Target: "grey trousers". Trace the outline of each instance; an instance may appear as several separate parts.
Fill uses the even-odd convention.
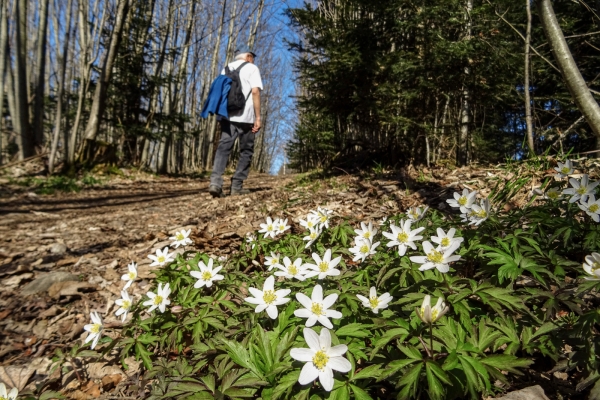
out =
[[[221,188],[223,185],[223,174],[227,165],[228,159],[235,141],[239,136],[239,141],[240,155],[235,172],[232,177],[231,185],[232,189],[238,190],[242,188],[243,181],[247,179],[254,150],[255,135],[252,131],[253,124],[238,123],[222,120],[221,123],[221,138],[216,152],[213,169],[210,179],[210,185],[214,185]]]

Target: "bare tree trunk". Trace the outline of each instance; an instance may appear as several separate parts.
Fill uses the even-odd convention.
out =
[[[261,18],[264,6],[264,0],[260,0],[259,2],[258,9],[256,16],[256,20],[254,25],[250,33],[248,40],[248,48],[253,51],[258,29],[258,28]]]
[[[550,0],[537,0],[536,3],[540,19],[544,30],[560,69],[565,83],[577,106],[596,135],[600,140],[600,107],[593,97],[580,72],[575,62],[569,49],[555,14]]]
[[[8,0],[0,0],[0,113],[3,113],[5,90],[5,78],[7,62],[8,36],[8,8],[7,6]],[[3,162],[2,151],[4,145],[2,141],[5,132],[2,129],[2,125],[0,125],[0,166]],[[3,120],[3,116],[0,115],[0,120]]]
[[[208,169],[212,166],[213,156],[213,152],[216,127],[216,116],[211,116],[211,123],[208,132],[208,138],[206,142],[206,150],[204,154],[204,168]],[[223,4],[221,20],[219,26],[216,41],[216,45],[213,51],[213,57],[211,61],[211,75],[213,78],[216,74],[217,60],[219,52],[222,30],[224,24],[226,9],[227,0],[224,0]]]
[[[469,76],[471,72],[471,68],[467,65],[464,69],[465,80],[463,84],[461,111],[461,121],[457,153],[457,163],[460,165],[466,165],[469,161],[469,142],[470,114],[470,107],[471,95],[468,83]],[[473,0],[466,0],[465,27],[465,40],[471,40],[471,13],[473,6]]]
[[[532,109],[530,91],[530,51],[531,29],[532,16],[531,15],[531,0],[525,0],[526,2],[527,22],[525,40],[525,49],[524,72],[524,82],[525,104],[525,114],[527,137],[528,145],[530,152],[530,154],[535,155],[535,148],[533,127]]]
[[[37,71],[34,75],[34,85],[35,91],[32,129],[36,145],[42,147],[44,140],[44,102],[45,80],[46,58],[47,25],[48,17],[49,0],[41,0],[41,5],[37,38],[37,47],[36,51]]]
[[[98,82],[96,87],[88,121],[85,131],[84,136],[86,140],[95,140],[99,130],[100,123],[106,104],[106,95],[112,72],[112,67],[117,54],[124,22],[126,18],[128,9],[128,0],[119,0],[119,3],[114,27],[111,36],[110,45],[104,61]]]
[[[14,109],[15,115],[11,115],[19,149],[19,160],[22,160],[35,154],[35,144],[34,139],[31,135],[29,116],[27,72],[27,42],[26,38],[27,30],[27,0],[16,0],[15,5],[17,20],[15,32],[16,53],[14,59],[15,66],[13,72],[14,88]]]
[[[65,36],[62,53],[59,57],[60,68],[58,72],[58,79],[57,98],[55,122],[51,151],[49,158],[48,169],[50,174],[53,174],[54,165],[61,129],[65,80],[67,61],[70,40],[72,7],[72,0],[68,0],[66,12],[67,18],[65,28]],[[67,143],[63,139],[64,154],[67,155]],[[58,24],[54,29],[58,30]],[[58,18],[56,18],[55,23],[57,22]],[[58,10],[56,10],[56,14],[58,14]]]

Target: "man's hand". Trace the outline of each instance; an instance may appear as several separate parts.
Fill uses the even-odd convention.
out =
[[[255,120],[254,124],[252,128],[252,133],[253,133],[257,134],[261,127],[261,123],[260,118],[255,118]]]

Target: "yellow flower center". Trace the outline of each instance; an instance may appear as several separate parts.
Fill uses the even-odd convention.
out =
[[[279,259],[277,258],[273,258],[272,260],[272,264],[279,264]]]
[[[414,211],[413,211],[409,213],[410,217],[411,215],[413,219],[414,219],[418,218],[419,214],[418,212]]]
[[[457,201],[459,205],[464,206],[466,203],[467,205],[467,198],[465,196],[461,196],[458,200],[459,201]]]
[[[366,245],[362,245],[360,248],[360,252],[364,254],[367,254],[369,251],[369,247]]]
[[[310,228],[314,227],[314,223],[312,221],[308,221],[307,224],[308,227]]]
[[[277,297],[274,291],[270,290],[266,290],[268,291],[264,291],[263,296],[263,301],[268,305],[272,304],[277,298]]]
[[[397,237],[397,241],[401,243],[406,243],[408,241],[408,237],[409,237],[407,233],[403,232],[399,233],[398,233]]]
[[[93,324],[90,330],[90,333],[94,334],[98,334],[100,331],[102,326],[99,324]]]
[[[267,227],[267,231],[271,232],[274,229],[272,225],[268,225]]]
[[[282,231],[286,230],[285,229],[285,224],[284,226],[283,224],[279,226],[279,230]]]
[[[576,190],[577,194],[582,195],[583,195],[587,192],[587,188],[583,186],[581,186]]]
[[[311,310],[311,312],[315,314],[316,315],[324,315],[322,305],[318,303],[312,303]]]
[[[202,279],[205,281],[207,281],[211,279],[212,277],[212,273],[208,271],[206,271],[202,273]]]
[[[446,237],[443,237],[441,241],[441,245],[444,247],[446,247],[450,245],[450,238]]]
[[[600,263],[596,262],[595,262],[591,265],[591,269],[593,273],[597,270],[599,270],[600,268]]]
[[[556,200],[558,198],[559,194],[558,192],[554,190],[551,190],[546,193],[547,197],[553,200]]]
[[[324,352],[322,350],[318,350],[314,355],[312,360],[315,367],[321,371],[323,371],[327,364],[329,360],[329,356]]]
[[[369,231],[367,231],[363,233],[363,237],[369,239],[371,235],[371,232]]]
[[[320,221],[323,223],[325,223],[327,220],[327,216],[323,215],[320,217]]]
[[[323,262],[319,263],[319,268],[320,272],[327,272],[329,269],[329,263],[322,261]]]
[[[444,259],[443,255],[440,251],[436,250],[432,250],[427,256],[428,259],[435,264],[439,264],[443,263],[443,259]]]
[[[296,275],[298,272],[298,267],[297,269],[296,265],[293,264],[288,267],[288,271],[290,275]]]
[[[182,233],[178,233],[176,234],[176,238],[179,242],[180,241],[184,240],[185,237],[184,236]]]
[[[378,305],[379,303],[379,299],[376,297],[370,297],[369,301],[371,308],[375,309]]]
[[[311,234],[310,232],[310,236],[309,234],[311,240],[312,240],[316,239],[317,235],[317,233],[316,232],[312,232]]]
[[[136,278],[137,274],[134,272],[129,272],[128,274],[129,280],[133,280]]]
[[[127,300],[123,300],[122,306],[120,306],[124,309],[129,309],[131,306],[131,301]]]
[[[159,263],[164,263],[165,261],[165,257],[163,256],[158,256],[157,260],[158,260]]]
[[[154,305],[160,305],[163,301],[163,297],[159,295],[157,295],[156,297],[155,295],[154,301]]]
[[[479,210],[481,211],[476,212],[476,214],[475,215],[480,218],[487,218],[488,214],[487,213],[484,209]]]
[[[568,166],[563,166],[561,169],[561,173],[565,174],[569,174],[570,172],[570,168],[566,167]]]
[[[591,205],[588,209],[589,211],[593,213],[597,213],[597,211],[598,211],[600,207],[599,207],[597,203],[596,205],[595,203]]]
[[[432,318],[432,322],[435,322],[437,319],[439,312],[435,307],[433,310],[432,308],[432,315],[431,313]]]

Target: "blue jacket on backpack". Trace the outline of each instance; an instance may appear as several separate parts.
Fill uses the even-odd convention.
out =
[[[228,96],[231,86],[231,79],[224,75],[220,75],[212,82],[207,99],[204,104],[201,114],[201,118],[207,118],[209,113],[218,115],[228,119],[227,102]]]

